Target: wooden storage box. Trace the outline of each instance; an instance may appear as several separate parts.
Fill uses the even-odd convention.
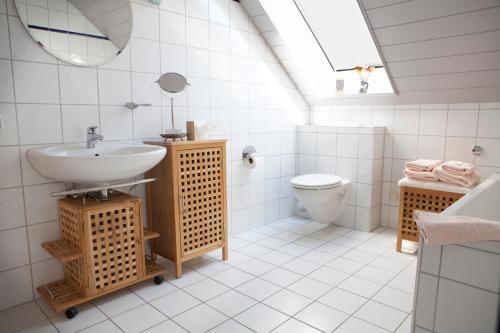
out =
[[[146,258],[144,248],[144,240],[160,236],[149,230],[143,230],[142,204],[140,198],[117,192],[112,195],[109,201],[97,202],[89,198],[84,204],[82,198],[68,198],[59,200],[59,210],[60,240],[41,244],[44,248],[56,258],[64,264],[64,279],[47,285],[38,287],[38,291],[54,310],[58,312],[117,290],[121,288],[155,276],[160,274],[166,270],[155,264],[154,255]]]
[[[176,277],[180,277],[182,273],[182,262],[222,247],[223,259],[227,260],[227,237],[226,172],[226,147],[225,140],[207,140],[201,141],[148,142],[145,143],[165,146],[167,150],[167,155],[161,162],[147,173],[147,178],[158,178],[156,182],[148,184],[148,220],[153,221],[154,229],[161,236],[153,242],[154,251],[160,255],[174,262],[176,267]]]
[[[462,197],[469,189],[453,185],[445,184],[437,182],[428,182],[415,180],[411,180],[407,178],[404,178],[399,181],[400,190],[399,219],[397,233],[397,239],[396,250],[401,253],[402,241],[407,240],[417,242],[419,241],[419,230],[413,218],[413,214],[414,210],[426,211],[438,213],[444,210]]]

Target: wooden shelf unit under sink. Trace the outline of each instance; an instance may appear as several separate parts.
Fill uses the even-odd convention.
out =
[[[59,219],[61,240],[43,243],[42,247],[63,263],[64,271],[64,279],[36,288],[39,293],[55,312],[60,312],[131,285],[162,274],[166,269],[156,264],[156,254],[145,255],[145,241],[160,236],[155,232],[144,229],[143,224],[142,200],[138,197],[130,196],[120,192],[116,192],[110,195],[110,200],[99,202],[88,200],[84,203],[82,198],[67,198],[59,200]]]

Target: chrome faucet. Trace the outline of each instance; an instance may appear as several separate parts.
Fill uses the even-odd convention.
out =
[[[87,143],[86,147],[89,148],[95,148],[95,142],[98,140],[103,140],[104,137],[101,135],[96,133],[96,128],[97,130],[98,126],[91,126],[87,128]]]

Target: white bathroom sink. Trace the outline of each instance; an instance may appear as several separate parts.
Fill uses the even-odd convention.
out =
[[[150,169],[160,162],[166,153],[166,149],[160,146],[152,145],[114,144],[100,143],[94,148],[86,148],[86,144],[75,144],[48,146],[28,150],[27,156],[34,169],[44,177],[68,183],[87,184],[108,184],[139,175]]]

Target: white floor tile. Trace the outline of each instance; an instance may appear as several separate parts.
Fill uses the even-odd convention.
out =
[[[294,244],[312,249],[316,248],[324,244],[326,242],[325,241],[315,238],[307,236],[302,238],[301,238],[293,242]]]
[[[254,278],[254,276],[250,274],[235,268],[230,269],[215,275],[211,278],[229,287],[233,288],[237,286]]]
[[[366,242],[356,247],[357,250],[372,254],[380,255],[387,251],[387,247],[378,245],[376,244]]]
[[[227,291],[229,288],[220,283],[211,279],[205,279],[188,286],[182,290],[203,301],[206,301]]]
[[[263,303],[290,316],[294,315],[312,302],[310,299],[293,292],[289,291],[285,289],[280,291],[277,293],[264,300]]]
[[[348,259],[359,262],[365,264],[367,264],[373,261],[377,256],[377,255],[368,253],[354,249],[343,254],[342,257]]]
[[[265,305],[259,303],[253,307],[245,311],[234,318],[238,322],[251,329],[258,332],[269,332],[278,326],[289,318],[289,317]]]
[[[324,295],[317,300],[319,302],[347,313],[351,314],[358,310],[362,305],[368,301],[368,299],[341,289],[335,288]]]
[[[261,301],[266,298],[275,293],[282,288],[278,286],[266,281],[259,278],[254,279],[249,281],[235,288],[235,290],[244,294],[256,300]]]
[[[369,298],[373,296],[376,292],[382,288],[382,285],[374,282],[363,279],[353,276],[352,276],[337,286],[340,288],[346,290],[361,296]]]
[[[234,251],[229,251],[229,256],[228,260],[225,261],[226,264],[233,266],[237,266],[252,259],[252,257],[248,256],[237,251],[232,250]]]
[[[251,244],[252,242],[235,237],[230,237],[228,241],[229,249],[238,249]]]
[[[395,277],[396,274],[392,272],[368,265],[362,268],[353,275],[375,282],[382,284],[384,284],[388,283],[391,279]]]
[[[144,331],[146,333],[187,333],[187,331],[171,320],[167,320],[159,324]]]
[[[388,286],[408,293],[413,294],[414,293],[415,283],[415,279],[402,275],[398,275],[386,285],[388,285]]]
[[[27,327],[19,331],[15,331],[18,333],[58,333],[57,329],[55,327],[50,321],[46,320],[32,326]]]
[[[212,299],[207,302],[207,304],[224,314],[230,317],[232,317],[258,303],[253,299],[245,295],[233,290],[227,292]]]
[[[407,312],[411,312],[413,305],[413,295],[390,287],[385,287],[379,291],[376,295],[371,298],[376,301],[384,304],[401,310]]]
[[[291,318],[291,319],[287,321],[274,330],[273,333],[318,333],[322,332],[293,318]]]
[[[146,304],[136,308],[118,315],[118,316],[112,318],[113,322],[120,327],[123,331],[127,333],[131,333],[140,332],[158,324],[163,321],[167,319],[163,314],[148,304]],[[76,318],[78,318],[79,314]]]
[[[264,254],[271,251],[271,249],[267,247],[256,244],[251,244],[249,245],[238,249],[238,251],[249,256],[255,257],[259,257]]]
[[[346,246],[330,242],[331,243],[326,243],[316,248],[316,250],[325,252],[331,254],[331,255],[340,256],[351,250],[351,247],[346,247]]]
[[[295,318],[316,328],[322,331],[327,332],[331,332],[339,326],[344,320],[348,318],[348,315],[344,313],[317,302],[314,302],[296,315]]]
[[[367,322],[353,317],[351,317],[344,322],[335,332],[336,333],[374,333],[387,333],[390,332]]]
[[[225,262],[221,261],[214,260],[214,261],[207,262],[191,267],[194,269],[198,272],[209,277],[227,270],[231,268],[231,266],[226,264]]]
[[[348,274],[344,272],[327,267],[322,267],[309,274],[308,277],[309,277],[324,283],[334,286],[340,283],[344,280],[349,277],[349,274]]]
[[[276,238],[277,238],[281,239],[285,241],[292,242],[304,236],[288,231],[282,231],[282,232],[275,235],[273,236]]]
[[[165,281],[159,285],[154,284],[150,281],[146,281],[136,285],[130,288],[136,295],[149,302],[150,301],[173,292],[177,290],[177,288],[171,284]]]
[[[299,274],[306,275],[310,274],[313,271],[322,266],[320,265],[312,262],[297,258],[281,266],[284,268],[290,270]]]
[[[173,320],[191,333],[199,333],[204,332],[220,324],[228,319],[225,315],[204,304],[201,304],[193,308],[174,317]]]
[[[237,266],[237,268],[251,274],[258,276],[275,268],[276,266],[258,259],[253,259]]]
[[[388,330],[392,332],[400,325],[407,315],[405,312],[397,310],[382,304],[373,301],[369,301],[358,310],[353,316]]]
[[[366,241],[343,236],[340,237],[336,238],[331,241],[333,243],[342,245],[348,247],[352,248],[362,244]]]
[[[370,263],[370,265],[376,267],[384,269],[392,272],[397,273],[401,272],[409,263],[404,262],[387,258],[383,257],[378,257]]]
[[[336,258],[336,256],[325,252],[314,250],[312,250],[300,256],[301,259],[306,260],[322,265],[324,265],[330,262],[334,259]]]
[[[168,281],[170,283],[178,288],[183,288],[189,285],[204,279],[206,278],[205,276],[189,268],[184,268],[183,271],[181,278],[177,279],[175,277]]]
[[[111,317],[139,306],[140,305],[145,303],[145,301],[133,293],[126,289],[99,299],[94,302],[94,303],[106,316]]]
[[[249,231],[241,233],[240,233],[235,236],[235,237],[251,242],[256,242],[263,239],[268,237],[268,236],[262,233],[257,232],[253,231]]]
[[[175,292],[162,297],[150,302],[150,304],[167,316],[172,317],[197,305],[201,303],[201,302],[192,296],[181,290]]]
[[[310,248],[299,245],[293,243],[289,243],[279,248],[279,251],[295,256],[299,256],[310,251],[311,250]]]
[[[122,332],[111,320],[107,320],[80,331],[82,333],[120,333]]]
[[[327,266],[347,273],[352,274],[364,266],[364,264],[351,260],[344,258],[340,257],[335,259],[331,262],[327,264]]]
[[[261,233],[265,235],[272,236],[282,232],[282,230],[280,229],[275,228],[269,225],[270,226],[266,225],[258,227],[252,230],[256,231],[254,232],[258,232]]]
[[[257,242],[256,244],[267,247],[272,249],[276,249],[288,244],[288,242],[274,237],[268,237]]]
[[[411,326],[412,316],[410,315],[408,315],[406,319],[403,322],[398,328],[395,333],[411,333]]]
[[[280,286],[285,287],[302,278],[303,276],[299,274],[279,267],[266,273],[260,276],[264,280],[268,281]]]
[[[249,333],[253,332],[253,331],[233,320],[229,320],[225,322],[214,328],[207,332],[212,333]]]
[[[279,266],[286,263],[287,262],[293,260],[295,257],[284,253],[279,251],[272,251],[259,256],[259,259],[263,260],[272,264]]]
[[[333,287],[329,285],[306,277],[299,280],[287,287],[288,289],[311,299],[316,299],[324,294]]]
[[[89,304],[79,307],[78,306],[79,313],[75,318],[71,319],[66,318],[65,314],[61,314],[51,319],[54,324],[60,333],[75,332],[91,326],[107,319],[104,314],[94,306]]]

